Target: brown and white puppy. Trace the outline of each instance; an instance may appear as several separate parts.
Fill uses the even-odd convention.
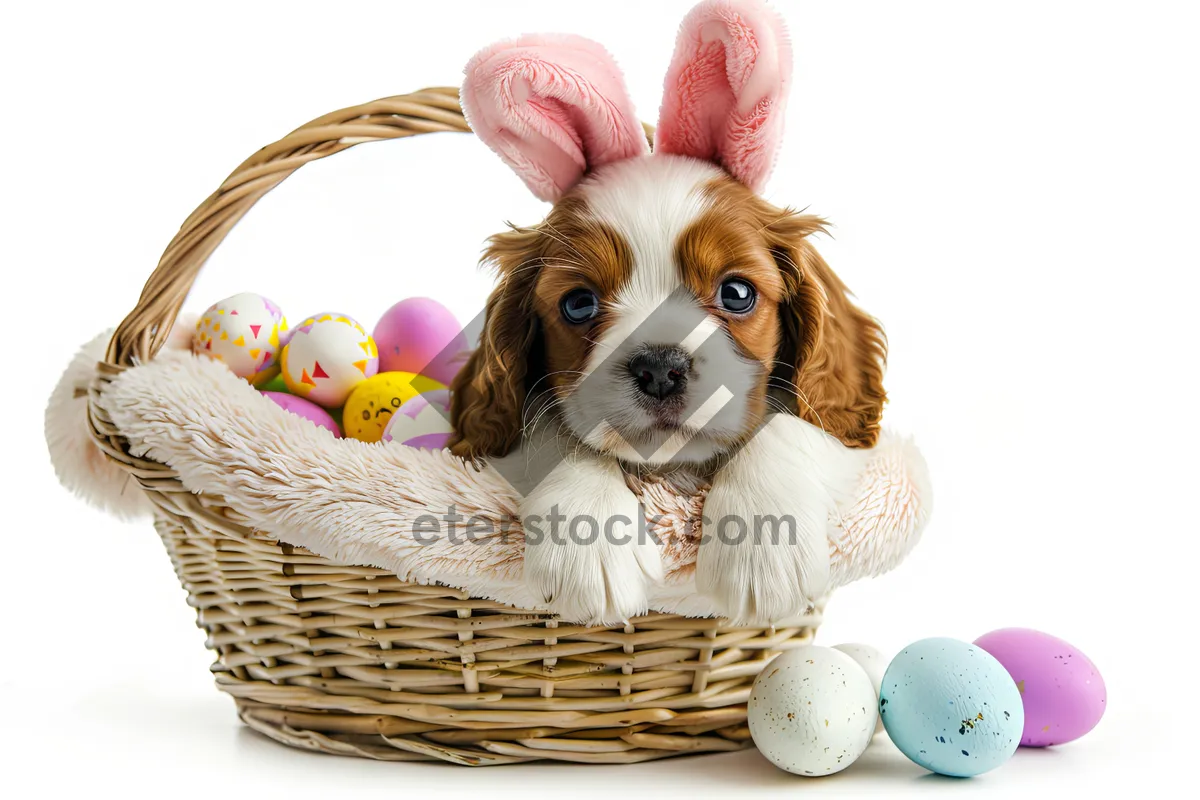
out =
[[[837,455],[822,443],[822,431],[850,448],[875,444],[885,395],[882,384],[885,344],[879,325],[850,302],[844,287],[807,238],[823,229],[821,219],[774,208],[717,168],[692,158],[659,156],[620,162],[598,170],[561,198],[542,224],[493,236],[484,258],[500,272],[480,343],[454,386],[455,453],[475,458],[507,456],[520,446],[533,421],[568,443],[569,457],[526,498],[522,511],[546,519],[555,504],[564,518],[637,519],[639,511],[617,464],[721,466],[703,515],[711,526],[731,516],[750,525],[755,518],[814,510],[804,547],[788,548],[797,558],[764,576],[765,563],[732,569],[715,554],[737,531],[708,531],[698,564],[698,583],[736,618],[782,617],[823,593],[827,498],[802,496],[806,485],[815,496],[827,493],[816,458]],[[657,577],[650,542],[608,547],[603,536],[573,555],[554,548],[531,548],[526,557],[558,556],[530,576],[564,613],[611,622],[645,609],[645,582]],[[723,386],[729,392],[719,413],[702,413]],[[781,497],[763,496],[767,482],[780,482]],[[574,595],[603,577],[590,598]],[[593,578],[580,573],[594,568],[611,573]],[[746,540],[743,556],[754,557],[756,546]],[[807,429],[786,419],[788,415],[812,425]]]
[[[525,578],[550,609],[573,621],[613,623],[646,611],[649,590],[662,575],[655,541],[638,531],[639,504],[624,482],[624,470],[692,469],[711,476],[696,574],[698,588],[733,620],[771,622],[796,615],[824,595],[828,578],[827,526],[837,498],[851,489],[858,464],[849,448],[870,448],[879,436],[886,341],[877,323],[851,303],[845,288],[809,240],[824,229],[822,219],[772,206],[751,190],[768,172],[772,142],[728,135],[729,147],[673,146],[669,136],[698,111],[685,103],[670,116],[665,103],[655,155],[626,152],[607,158],[588,143],[602,121],[572,137],[586,166],[545,192],[544,175],[522,175],[536,192],[556,202],[543,222],[492,236],[483,258],[499,272],[479,345],[453,386],[454,453],[490,462],[522,487],[521,515],[526,526]],[[478,99],[484,90],[515,93],[510,115],[526,111],[539,86],[527,43],[517,40],[515,58],[496,66],[497,49],[483,52],[469,68],[462,101],[475,130],[521,173],[546,145],[541,133],[517,154],[507,150],[519,120],[488,128],[499,113]],[[691,69],[691,80],[716,51],[702,40],[689,57],[686,20],[672,72]],[[782,59],[772,17],[757,27],[759,58],[776,41],[774,70]],[[782,88],[749,106],[768,120],[781,116]],[[523,90],[487,85],[480,73],[512,75],[515,69],[526,80]],[[786,519],[794,522],[767,536],[760,521]],[[541,95],[566,103],[557,83]],[[572,72],[573,81],[586,79],[585,65]],[[550,66],[563,72],[561,51]]]

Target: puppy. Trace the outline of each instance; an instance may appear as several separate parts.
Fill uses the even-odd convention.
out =
[[[885,339],[877,322],[857,308],[809,239],[825,229],[821,218],[775,207],[756,194],[769,173],[779,141],[790,72],[790,49],[778,17],[756,0],[707,0],[685,18],[670,70],[652,156],[617,71],[602,47],[577,37],[527,37],[488,48],[469,63],[461,101],[472,127],[553,208],[541,223],[492,236],[483,259],[499,272],[479,346],[453,384],[454,453],[495,465],[522,492],[526,581],[548,608],[575,622],[618,623],[647,610],[649,590],[663,576],[655,541],[639,524],[642,514],[624,479],[626,470],[692,470],[710,477],[696,570],[697,585],[731,621],[769,624],[802,613],[824,595],[828,579],[827,520],[840,495],[850,491],[857,465],[853,449],[875,445],[882,411]]]

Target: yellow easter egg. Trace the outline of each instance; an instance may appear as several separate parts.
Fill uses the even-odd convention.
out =
[[[378,374],[359,383],[350,394],[343,411],[343,428],[346,435],[367,442],[378,442],[395,412],[407,401],[427,391],[446,388],[440,382],[424,376],[408,372],[386,372]]]

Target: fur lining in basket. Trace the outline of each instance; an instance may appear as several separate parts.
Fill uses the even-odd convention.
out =
[[[410,582],[446,584],[477,596],[527,608],[538,607],[522,581],[523,534],[516,519],[517,499],[510,485],[490,467],[479,470],[446,452],[420,451],[397,444],[372,444],[338,438],[275,405],[221,364],[168,347],[151,363],[126,370],[111,383],[99,400],[136,455],[170,465],[190,491],[211,495],[244,517],[244,525],[337,562],[385,569]],[[858,492],[830,522],[831,589],[896,567],[917,542],[929,516],[931,497],[926,465],[912,441],[886,433],[875,448],[863,454]],[[666,579],[651,597],[652,610],[699,616],[713,613],[692,583],[699,521],[706,486],[694,483],[631,478],[631,488],[640,496],[660,538]],[[73,479],[71,487],[102,507],[114,507],[105,490],[128,486],[124,472],[111,463],[104,466],[122,478],[95,472],[92,486]],[[461,516],[455,543],[450,541],[445,523],[429,543],[416,541],[414,523],[423,515],[443,516],[451,507]],[[65,419],[73,414],[52,407],[47,414],[51,450],[57,446],[49,424],[87,424]],[[102,354],[103,338],[90,344],[75,360],[94,364]],[[470,518],[478,518],[471,541],[463,532]],[[85,404],[74,401],[75,413],[86,413]],[[59,452],[55,463],[75,457]],[[79,380],[69,369],[63,380]]]

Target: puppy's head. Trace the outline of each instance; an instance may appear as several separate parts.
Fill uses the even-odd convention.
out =
[[[634,462],[704,461],[739,444],[772,408],[794,412],[852,446],[871,446],[877,437],[882,406],[883,337],[877,324],[851,304],[844,288],[807,239],[822,228],[821,219],[774,208],[713,165],[684,157],[650,157],[623,161],[598,170],[562,197],[542,224],[493,236],[486,255],[501,277],[490,300],[483,340],[456,383],[455,420],[460,452],[478,455],[505,454],[536,414],[551,415],[591,447]]]
[[[646,154],[646,143],[614,66],[600,47],[575,37],[521,40],[485,50],[470,64],[462,98],[471,125],[553,209],[542,223],[494,236],[484,256],[499,272],[481,343],[454,385],[455,451],[470,456],[506,454],[534,419],[552,420],[595,449],[637,463],[703,462],[738,446],[772,408],[798,414],[854,447],[874,444],[884,397],[881,382],[884,343],[878,325],[848,302],[845,290],[807,240],[823,227],[820,219],[772,207],[755,194],[769,173],[780,134],[791,56],[778,19],[757,2],[710,1],[697,7],[684,23],[670,71],[653,156]]]

